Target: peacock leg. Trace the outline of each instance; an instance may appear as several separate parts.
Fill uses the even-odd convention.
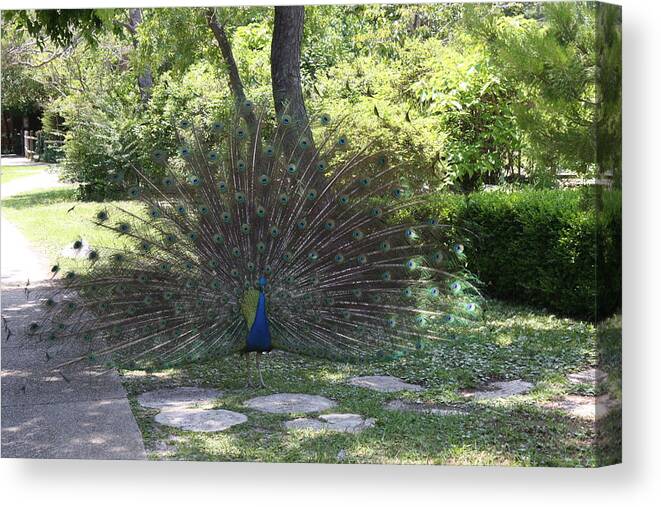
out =
[[[266,386],[263,379],[260,366],[260,359],[259,361],[260,356],[260,352],[256,352],[256,364],[260,382],[260,386],[266,388]]]
[[[246,354],[245,352],[246,366],[246,383],[245,388],[251,387],[250,388],[254,387],[254,385],[251,378],[250,371],[250,354],[248,351]]]

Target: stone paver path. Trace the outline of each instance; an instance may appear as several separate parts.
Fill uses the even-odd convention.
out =
[[[156,415],[155,421],[161,424],[191,431],[202,432],[216,432],[225,430],[233,426],[247,422],[247,417],[243,414],[227,410],[219,409],[213,410],[189,408],[166,408]]]
[[[557,409],[567,413],[572,416],[584,419],[593,420],[597,420],[607,415],[610,410],[619,404],[607,395],[597,396],[566,395],[560,399],[546,403],[543,407],[551,409]]]
[[[175,408],[179,409],[196,407],[197,406],[207,406],[211,405],[224,394],[216,389],[212,389],[193,387],[178,387],[176,388],[169,388],[146,392],[138,396],[137,399],[141,406],[148,408],[163,409],[171,409]]]
[[[1,225],[2,302],[2,316],[7,319],[8,329],[2,329],[1,411],[2,421],[2,458],[146,459],[143,442],[118,375],[114,372],[99,376],[83,370],[71,372],[69,383],[49,370],[51,363],[46,361],[46,345],[27,337],[24,331],[27,324],[34,320],[39,310],[33,301],[27,300],[23,289],[28,278],[31,288],[38,287],[49,271],[49,263],[35,252],[14,225],[3,219]],[[13,195],[24,187],[17,185],[33,178],[27,177],[3,186],[2,196]],[[81,355],[81,351],[69,347],[56,357],[63,359]]]
[[[243,406],[263,412],[281,414],[319,412],[334,407],[337,403],[323,396],[295,393],[278,393],[278,394],[256,397],[246,401]]]
[[[601,382],[605,380],[607,376],[606,373],[596,368],[591,368],[586,370],[566,375],[570,383],[575,384],[585,383],[588,384],[596,384]]]
[[[477,400],[484,399],[506,398],[508,397],[528,393],[534,384],[521,380],[513,380],[511,381],[497,381],[489,383],[481,389],[462,392],[464,396]]]
[[[377,375],[375,376],[351,377],[348,382],[352,385],[366,388],[381,392],[415,391],[420,391],[424,390],[421,386],[413,384],[407,383],[400,379],[392,376]]]
[[[429,414],[441,416],[456,415],[465,415],[469,413],[468,409],[461,407],[450,405],[437,404],[419,403],[410,402],[402,400],[392,400],[386,405],[386,409],[396,411],[404,411]]]
[[[338,413],[336,414],[325,414],[316,419],[308,418],[301,418],[288,421],[284,423],[285,428],[289,429],[324,430],[349,433],[357,433],[366,429],[374,426],[375,422],[374,418],[365,418],[357,414],[344,414]]]

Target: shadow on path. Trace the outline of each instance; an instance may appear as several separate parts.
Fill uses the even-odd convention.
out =
[[[93,375],[91,371],[82,367],[67,375],[68,381],[52,370],[50,357],[56,357],[60,360],[85,354],[81,344],[72,343],[56,345],[38,341],[27,335],[26,328],[31,321],[38,320],[40,309],[35,300],[26,298],[25,287],[29,279],[29,288],[35,290],[49,271],[47,262],[33,250],[14,225],[2,218],[1,226],[2,296],[1,302],[2,314],[8,325],[1,328],[1,375],[2,457],[35,458],[106,459],[146,459],[143,442],[118,375],[113,371],[104,375]]]

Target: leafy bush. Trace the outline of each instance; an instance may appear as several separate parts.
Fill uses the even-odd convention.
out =
[[[442,194],[431,197],[427,204],[411,211],[417,219],[438,218],[453,225],[465,239],[468,267],[483,282],[486,293],[493,297],[535,305],[562,314],[590,319],[607,317],[621,306],[621,193],[617,191],[605,192],[601,198],[602,206],[597,213],[596,195],[588,189],[575,190],[528,190],[511,193],[502,192],[478,193],[465,196]]]

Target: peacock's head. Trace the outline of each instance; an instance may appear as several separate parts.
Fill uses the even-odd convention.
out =
[[[260,288],[264,288],[267,284],[267,280],[265,276],[261,276],[259,279],[259,284]]]

